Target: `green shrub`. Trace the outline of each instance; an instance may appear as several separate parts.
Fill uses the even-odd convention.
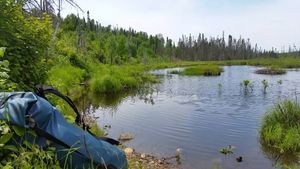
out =
[[[4,59],[9,60],[9,79],[17,84],[19,89],[31,89],[37,84],[45,82],[46,78],[46,72],[47,66],[45,63],[45,58],[49,44],[52,36],[52,29],[51,20],[49,16],[45,14],[38,18],[30,15],[23,10],[24,1],[4,0],[6,1],[0,1],[0,25],[1,29],[0,34],[0,42],[1,46],[7,47],[5,52]]]
[[[53,169],[57,169],[61,168],[56,157],[55,148],[49,146],[47,150],[40,149],[37,145],[30,143],[23,139],[19,139],[20,141],[15,140],[16,137],[21,138],[25,137],[25,133],[34,137],[37,135],[34,132],[30,130],[27,131],[24,129],[16,126],[8,125],[8,123],[0,119],[0,146],[1,144],[0,153],[0,167],[7,169],[30,169],[35,168],[44,169],[49,168]]]

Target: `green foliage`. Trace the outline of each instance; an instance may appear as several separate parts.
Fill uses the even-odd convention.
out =
[[[222,68],[216,65],[200,65],[202,66],[190,67],[186,68],[182,71],[178,72],[170,72],[173,73],[179,73],[181,75],[197,75],[212,76],[216,76],[220,75],[223,70]]]
[[[3,60],[3,61],[0,61],[0,88],[1,91],[9,91],[13,90],[16,86],[16,84],[9,81],[9,76],[8,74],[10,70],[9,69],[9,62],[7,60]],[[5,48],[1,47],[3,48],[0,48],[0,59],[1,60],[1,59],[4,55],[5,51]]]
[[[36,84],[43,83],[46,78],[45,70],[46,68],[44,59],[46,54],[48,45],[51,38],[51,28],[52,28],[50,19],[47,15],[43,15],[41,18],[37,18],[30,15],[22,9],[23,5],[22,1],[6,0],[8,1],[0,1],[0,46],[6,47],[6,51],[4,57],[4,59],[8,60],[10,64],[9,67],[10,71],[8,72],[10,80],[17,83],[19,88],[32,88]]]
[[[43,150],[35,145],[23,140],[22,138],[24,137],[26,131],[22,128],[16,126],[12,126],[8,125],[5,121],[1,120],[0,123],[0,168],[12,169],[16,168],[17,169],[33,169],[31,168],[40,169],[44,169],[48,168],[55,169],[59,169],[60,167],[58,161],[56,157],[55,149],[51,147],[48,148],[48,150]],[[36,135],[32,131],[28,131],[27,135],[28,134],[34,136]],[[15,136],[21,138],[20,142],[15,140]]]
[[[300,136],[300,126],[299,122],[300,116],[300,107],[299,103],[287,100],[283,102],[278,104],[271,110],[267,112],[263,119],[260,131],[260,138],[262,145],[270,148],[277,153],[281,154],[286,153],[300,153],[300,142],[299,144]]]

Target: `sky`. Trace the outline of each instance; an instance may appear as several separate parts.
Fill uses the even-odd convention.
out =
[[[110,25],[128,29],[130,27],[138,31],[142,31],[153,35],[161,33],[165,38],[168,37],[177,42],[183,34],[187,35],[191,34],[197,37],[199,33],[204,33],[207,37],[214,36],[222,36],[223,30],[226,36],[231,35],[237,38],[241,36],[246,39],[249,38],[253,44],[257,43],[260,46],[265,49],[277,48],[280,52],[284,46],[286,51],[289,45],[300,47],[300,0],[75,0],[84,11],[90,11],[90,17],[96,20],[105,26]],[[76,9],[66,5],[62,11],[64,16],[70,13],[78,13],[81,15],[86,15]]]

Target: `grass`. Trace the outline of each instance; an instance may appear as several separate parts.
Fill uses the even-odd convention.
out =
[[[220,75],[223,70],[222,68],[216,65],[203,65],[199,66],[194,66],[186,68],[182,71],[172,71],[169,73],[176,74],[184,75],[195,76],[216,76]]]
[[[263,119],[260,131],[260,138],[262,145],[270,148],[274,151],[281,154],[290,153],[300,153],[300,141],[299,143],[300,137],[300,104],[294,101],[287,100],[274,106],[271,110],[267,112]]]
[[[156,82],[156,78],[145,71],[145,70],[146,69],[139,65],[133,66],[126,65],[120,66],[100,65],[102,66],[96,66],[93,73],[92,77],[89,82],[90,87],[94,93],[116,93],[133,90],[141,88],[145,83],[151,83]]]

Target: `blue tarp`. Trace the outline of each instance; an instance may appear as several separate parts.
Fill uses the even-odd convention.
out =
[[[107,142],[96,138],[84,130],[67,122],[59,111],[46,100],[38,96],[31,92],[20,92],[16,93],[0,93],[0,119],[4,120],[8,120],[8,115],[11,124],[26,128],[30,128],[33,126],[27,121],[34,121],[36,127],[64,143],[66,145],[56,144],[58,158],[63,165],[67,159],[68,161],[68,168],[97,168],[100,166],[105,166],[109,168],[115,168],[120,169],[127,168],[127,161],[124,152],[118,148],[118,147]],[[45,143],[45,139],[38,135],[37,141],[42,147]],[[67,145],[76,151],[69,156],[66,155],[70,149],[65,147]],[[25,120],[29,118],[32,120]]]

